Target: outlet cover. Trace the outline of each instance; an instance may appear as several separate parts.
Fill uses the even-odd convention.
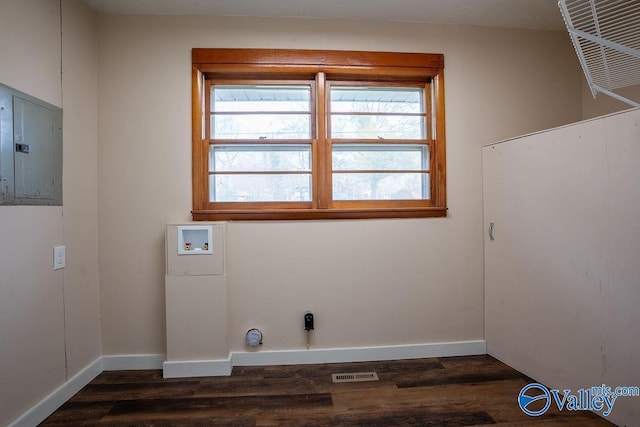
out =
[[[54,270],[64,269],[66,262],[66,246],[57,246],[55,247],[54,248],[54,257],[53,264]]]

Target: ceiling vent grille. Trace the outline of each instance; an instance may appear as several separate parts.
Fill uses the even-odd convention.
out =
[[[561,11],[581,65],[594,97],[600,92],[613,97],[632,106],[640,108],[640,103],[614,92],[614,90],[640,84],[640,0],[559,0],[558,4]]]
[[[363,372],[361,373],[344,373],[332,374],[333,383],[361,382],[372,381],[378,381],[379,379],[376,372]]]

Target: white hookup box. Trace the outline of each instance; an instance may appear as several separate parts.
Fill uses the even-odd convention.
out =
[[[167,224],[165,239],[166,243],[166,253],[167,275],[176,276],[191,275],[195,276],[224,274],[225,244],[225,222],[209,222],[206,223]]]

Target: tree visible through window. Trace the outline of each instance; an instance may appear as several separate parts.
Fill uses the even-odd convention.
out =
[[[211,49],[193,49],[193,173],[194,219],[291,219],[446,216],[443,68],[442,55],[354,52]]]

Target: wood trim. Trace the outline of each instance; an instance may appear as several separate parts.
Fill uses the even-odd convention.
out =
[[[340,169],[332,171],[333,173],[340,174],[371,174],[375,173],[388,174],[419,174],[430,173],[430,169],[405,169],[401,170],[395,169]]]
[[[208,114],[211,116],[216,115],[220,116],[229,115],[237,116],[250,115],[312,115],[312,111],[298,111],[294,110],[288,111],[275,111],[259,110],[247,112],[245,111],[212,111]]]
[[[269,139],[263,140],[257,139],[217,139],[213,140],[209,140],[210,145],[237,145],[258,144],[265,142],[275,145],[309,145],[312,143],[312,139]]]
[[[348,139],[334,138],[332,140],[334,145],[364,145],[372,144],[393,145],[414,145],[423,146],[429,144],[429,139],[361,139],[354,139],[350,138]]]
[[[444,56],[439,54],[304,50],[230,49],[207,49],[193,48],[192,53],[192,142],[193,220],[240,220],[394,218],[444,217],[447,213],[446,202],[446,166],[444,100]],[[313,166],[312,171],[312,201],[300,203],[252,203],[249,209],[242,203],[209,203],[208,152],[211,141],[202,126],[208,122],[208,111],[205,81],[212,78],[227,81],[246,79],[270,82],[288,79],[314,81],[314,105],[312,109],[312,128],[315,132],[312,141]],[[361,81],[424,86],[427,100],[427,140],[383,141],[387,143],[403,143],[428,144],[430,157],[431,200],[410,201],[332,201],[331,139],[326,135],[330,119],[328,115],[328,80],[339,80],[356,83]],[[336,143],[348,143],[350,140],[336,140]],[[282,143],[301,143],[291,140]]]
[[[256,202],[215,202],[209,203],[209,208],[204,210],[215,211],[222,211],[233,212],[240,211],[244,212],[264,210],[307,210],[312,208],[312,201],[299,201],[295,202],[279,201],[258,201]]]
[[[248,64],[197,64],[198,69],[208,77],[214,78],[223,77],[227,79],[248,79],[259,80],[300,78],[305,79],[311,78],[319,72],[325,72],[328,79],[346,81],[355,80],[359,77],[365,77],[367,81],[396,82],[405,82],[409,84],[417,84],[432,79],[440,70],[436,68],[404,67],[376,67],[351,65],[347,66],[298,65]]]
[[[332,112],[331,114],[334,116],[368,116],[389,117],[425,117],[425,113],[406,113],[384,112]]]
[[[328,124],[327,119],[327,107],[326,98],[327,89],[325,73],[319,72],[316,77],[316,94],[321,95],[316,97],[317,133],[316,137],[318,142],[317,152],[318,160],[315,178],[317,178],[317,197],[319,209],[327,209],[330,207],[331,191],[331,184],[330,147],[327,146],[326,132]]]
[[[333,205],[335,209],[354,209],[358,210],[393,209],[400,209],[417,208],[421,209],[434,207],[430,199],[409,199],[407,200],[342,200],[334,201]]]
[[[445,117],[444,76],[444,72],[442,71],[432,80],[432,97],[435,121],[435,126],[433,130],[433,140],[435,144],[434,152],[430,154],[432,158],[432,163],[431,170],[433,171],[431,179],[432,185],[432,199],[437,206],[447,206],[446,189],[446,160],[445,137]]]
[[[204,48],[192,48],[192,64],[207,64],[290,65],[343,66],[352,66],[416,68],[423,68],[444,69],[444,55],[438,54],[383,52],[342,51],[282,49],[252,49],[218,48],[214,49]]]
[[[207,175],[206,158],[203,154],[203,147],[205,140],[203,119],[206,113],[204,87],[204,74],[194,66],[192,68],[192,183],[193,205],[194,209],[200,209],[205,208],[208,202],[207,191],[208,181],[202,178]]]
[[[433,141],[433,121],[432,98],[432,82],[426,82],[423,87],[424,101],[425,105],[424,106],[426,122],[425,125],[426,127],[424,136],[427,141]]]
[[[233,211],[229,210],[225,211],[211,210],[192,211],[192,217],[194,221],[218,221],[241,220],[310,220],[333,219],[364,219],[387,218],[416,218],[445,217],[447,213],[447,207],[429,207],[427,208],[401,208],[379,209],[304,209],[260,210],[241,210]]]
[[[318,111],[319,107],[319,99],[324,97],[318,97],[318,77],[316,77],[311,85],[311,110],[312,114],[311,121],[311,135],[312,139],[311,150],[311,189],[312,209],[319,209],[319,181],[322,179],[319,171],[321,164],[318,160],[319,151],[318,136],[325,131],[321,129],[323,124]]]
[[[293,85],[297,86],[308,85],[311,91],[315,83],[313,76],[311,76],[307,79],[301,78],[295,78],[290,79],[284,78],[273,79],[269,78],[259,78],[251,79],[253,84],[258,85],[289,86]],[[211,78],[214,86],[227,86],[246,85],[246,77],[238,78],[217,77]],[[225,67],[224,63],[219,65],[215,65],[217,71],[218,70]],[[202,65],[198,68],[202,70]],[[246,69],[245,65],[242,69]],[[206,71],[204,76],[207,76]],[[219,74],[218,72],[213,74]]]
[[[298,170],[294,171],[288,170],[258,170],[260,171],[251,170],[241,171],[243,170],[231,171],[208,171],[209,175],[308,175],[312,173],[311,168],[306,170]]]

